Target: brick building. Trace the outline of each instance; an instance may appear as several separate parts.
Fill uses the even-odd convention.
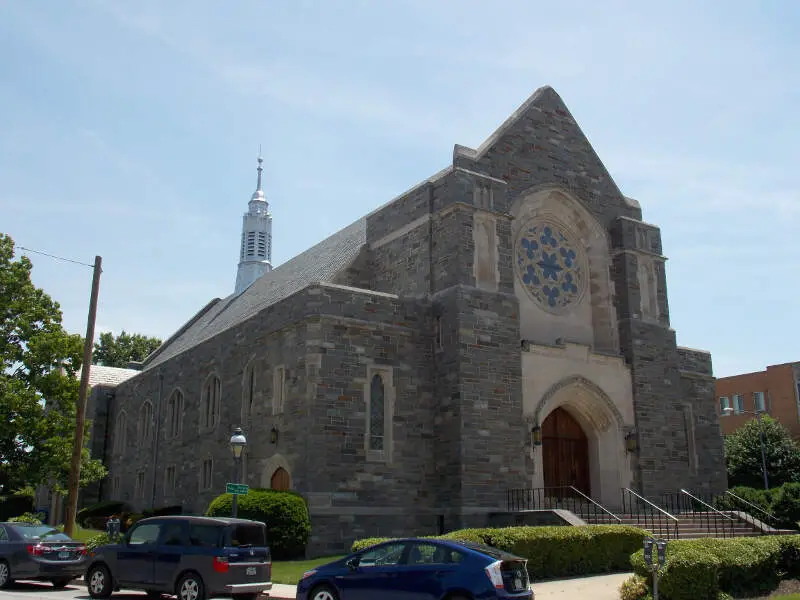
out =
[[[721,416],[720,423],[723,435],[729,435],[749,420],[755,418],[753,412],[764,411],[783,424],[795,439],[800,439],[800,362],[768,366],[765,370],[716,379],[716,392],[718,400],[718,412]],[[722,412],[726,407],[734,410],[728,417]]]
[[[574,485],[609,507],[619,506],[621,488],[629,486],[652,498],[680,487],[716,493],[726,487],[722,443],[709,353],[677,347],[669,316],[660,229],[643,221],[639,202],[622,195],[556,91],[540,88],[477,150],[455,145],[451,165],[284,264],[272,268],[266,252],[244,248],[251,230],[242,233],[242,258],[247,262],[244,290],[208,303],[143,363],[142,373],[118,386],[109,406],[107,460],[111,475],[102,495],[144,507],[183,503],[189,511],[202,511],[230,480],[232,463],[227,443],[234,426],[242,425],[249,440],[244,478],[251,486],[292,488],[308,498],[313,524],[312,553],[341,551],[357,536],[435,533],[436,529],[485,524],[486,513],[505,508],[506,489]],[[254,240],[269,231],[266,217],[249,221]],[[251,209],[267,215],[266,199],[253,197]]]

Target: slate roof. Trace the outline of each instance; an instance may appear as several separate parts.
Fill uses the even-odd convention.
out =
[[[114,386],[127,380],[140,373],[140,371],[132,369],[95,365],[91,365],[89,372],[89,386],[102,385]],[[81,376],[80,368],[75,375],[79,380]]]
[[[332,282],[343,269],[350,265],[366,242],[366,217],[364,217],[262,276],[238,296],[233,294],[223,299],[212,300],[144,361],[143,370],[148,370],[214,336],[244,321],[270,306],[313,283],[322,282]]]

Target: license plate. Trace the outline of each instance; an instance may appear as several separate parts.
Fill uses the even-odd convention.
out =
[[[256,573],[256,568],[254,567],[248,567],[246,570],[246,574],[249,575],[255,575]]]
[[[61,559],[66,559],[70,557],[70,552],[66,551],[61,551],[60,553],[59,551],[58,557]]]

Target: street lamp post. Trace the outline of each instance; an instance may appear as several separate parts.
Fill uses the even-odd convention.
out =
[[[755,415],[758,421],[762,464],[762,468],[764,484],[764,489],[769,490],[769,483],[766,463],[766,459],[764,435],[762,421],[762,414],[766,412],[765,410],[760,410],[752,411],[742,410],[735,414],[748,414]],[[734,413],[733,408],[729,407],[723,409],[723,412],[727,417]]]
[[[247,440],[241,428],[237,427],[234,431],[229,443],[234,459],[234,483],[239,484],[240,468],[241,456],[247,444]],[[238,508],[238,494],[233,494],[232,503],[232,517],[236,519]]]

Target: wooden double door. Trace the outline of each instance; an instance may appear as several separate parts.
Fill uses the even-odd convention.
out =
[[[565,409],[557,408],[548,415],[542,425],[542,447],[544,486],[549,488],[573,486],[587,495],[591,495],[588,443],[587,437],[579,423]]]

